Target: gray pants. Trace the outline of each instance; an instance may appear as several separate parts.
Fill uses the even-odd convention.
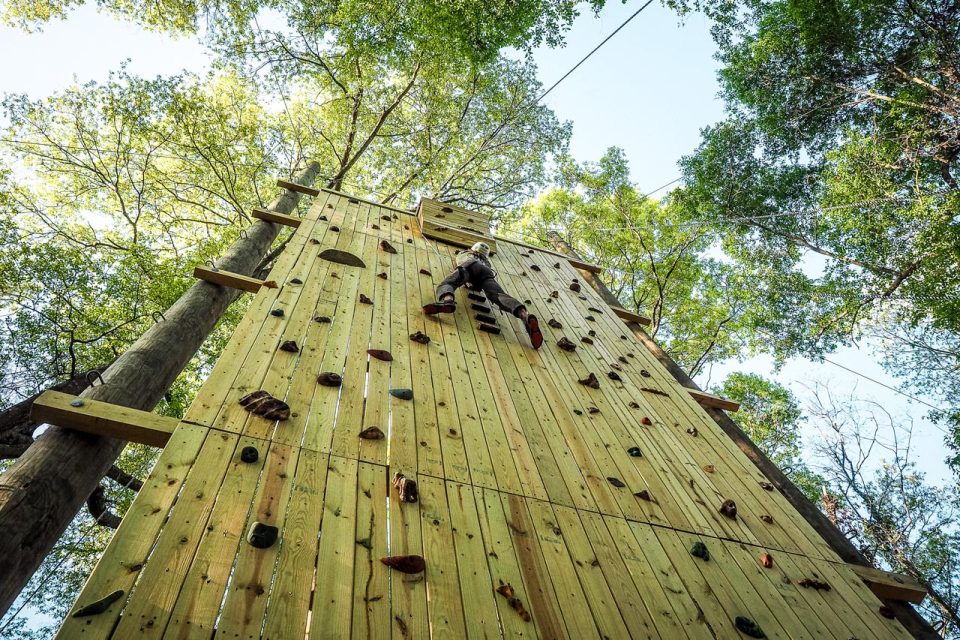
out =
[[[460,266],[443,280],[437,289],[437,297],[439,301],[444,294],[453,294],[456,289],[468,283],[474,290],[481,290],[502,310],[515,316],[519,316],[519,312],[526,308],[522,303],[508,294],[495,279],[495,274],[491,268],[478,259]]]

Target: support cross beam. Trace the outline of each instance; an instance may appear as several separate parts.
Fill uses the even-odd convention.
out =
[[[196,266],[193,273],[193,277],[218,285],[230,287],[252,293],[257,293],[261,287],[273,288],[277,288],[277,283],[271,280],[267,281],[242,275],[227,271],[199,266]]]
[[[160,447],[164,447],[179,423],[177,419],[157,415],[153,413],[54,391],[46,391],[35,400],[32,407],[31,416],[34,421],[41,424],[45,423],[88,433]]]
[[[909,576],[880,570],[875,568],[850,563],[850,566],[878,598],[903,601],[918,604],[922,602],[927,594],[927,588]]]

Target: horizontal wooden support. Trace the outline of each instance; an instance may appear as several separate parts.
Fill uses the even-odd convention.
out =
[[[627,310],[621,307],[613,306],[611,308],[617,316],[627,322],[635,322],[642,325],[647,326],[651,324],[651,320],[645,317]]]
[[[567,259],[573,267],[585,271],[595,274],[602,273],[602,268],[597,265],[592,264],[573,259],[568,257]]]
[[[234,288],[253,293],[257,293],[261,287],[273,288],[277,288],[277,283],[273,281],[266,281],[223,270],[209,268],[201,266],[196,266],[193,273],[193,277],[218,285]]]
[[[921,603],[927,594],[927,589],[914,579],[906,575],[898,574],[860,565],[851,564],[850,566],[877,597],[884,599],[905,601],[917,604]]]
[[[301,184],[280,179],[277,179],[277,186],[309,196],[317,196],[320,194],[320,190]]]
[[[276,223],[296,228],[300,226],[301,220],[300,218],[295,217],[260,208],[255,208],[252,212],[253,217],[264,221]]]
[[[176,419],[162,416],[152,413],[54,391],[46,391],[34,401],[31,412],[32,419],[38,423],[45,423],[93,434],[160,447],[164,446],[180,422]]]
[[[740,406],[739,403],[699,390],[687,388],[687,390],[690,394],[701,406],[726,410],[732,412],[737,412]]]
[[[379,203],[375,201],[359,197],[348,193],[324,187],[321,191],[353,199],[381,208],[386,209],[411,216],[416,216],[415,212],[395,206]]]
[[[503,241],[515,245],[531,249],[551,255],[559,257],[567,261],[575,268],[594,274],[598,274],[603,271],[602,267],[589,263],[587,263],[555,251],[538,246],[531,245],[518,240],[494,234],[490,235],[498,241]]]

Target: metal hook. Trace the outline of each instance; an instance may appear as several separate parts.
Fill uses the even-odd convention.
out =
[[[244,238],[244,239],[248,238],[248,235],[245,229],[241,229],[239,232],[240,237]]]
[[[155,322],[156,323],[158,323],[157,316],[159,315],[162,320],[166,320],[165,316],[164,315],[161,311],[153,311],[151,315]]]
[[[94,384],[94,380],[99,379],[101,385],[106,384],[102,376],[99,371],[93,370],[88,372],[86,376],[88,383],[90,387],[97,386]]]
[[[213,259],[210,259],[206,261],[210,266],[212,271],[219,271]]]

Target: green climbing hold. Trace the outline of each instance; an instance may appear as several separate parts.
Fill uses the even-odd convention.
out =
[[[744,616],[737,616],[735,619],[735,625],[738,630],[749,637],[761,639],[767,637],[760,627],[752,620]]]
[[[690,551],[691,555],[695,557],[700,558],[705,561],[709,561],[710,555],[708,550],[705,544],[701,541],[697,541],[691,546]]]
[[[413,391],[410,389],[390,389],[389,391],[390,395],[399,399],[406,400],[412,400],[413,396]]]

